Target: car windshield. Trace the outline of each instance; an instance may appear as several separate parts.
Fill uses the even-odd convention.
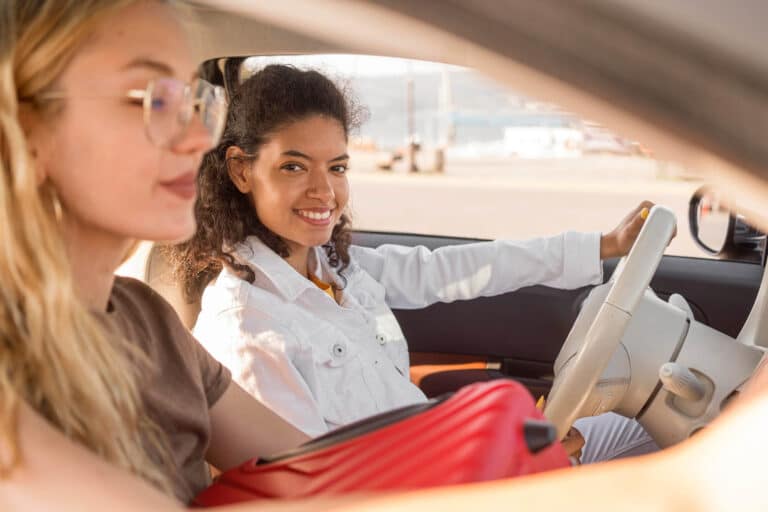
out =
[[[246,58],[240,71],[244,77],[272,62],[319,70],[347,87],[369,116],[350,139],[353,223],[356,230],[398,232],[487,239],[536,237],[568,230],[609,231],[631,206],[647,199],[671,208],[681,224],[686,218],[691,195],[702,183],[694,171],[655,157],[652,148],[548,102],[518,93],[473,70],[457,66],[407,59],[359,55],[295,55]],[[686,229],[679,229],[666,254],[705,257]]]

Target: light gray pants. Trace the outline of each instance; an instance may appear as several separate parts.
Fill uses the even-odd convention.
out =
[[[585,445],[582,451],[581,462],[585,464],[650,453],[660,449],[638,422],[614,413],[606,413],[598,416],[577,419],[574,425],[581,433],[585,439]]]

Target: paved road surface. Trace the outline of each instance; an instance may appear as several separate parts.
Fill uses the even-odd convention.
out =
[[[668,250],[669,254],[706,257],[690,238],[687,217],[688,203],[692,194],[702,183],[696,181],[670,178],[666,173],[660,173],[657,164],[646,159],[599,158],[588,161],[561,161],[474,162],[451,165],[443,175],[431,173],[408,174],[399,169],[392,172],[374,171],[372,162],[353,154],[353,170],[349,173],[352,190],[353,221],[356,228],[387,231],[399,231],[485,238],[525,238],[557,233],[565,230],[606,231],[611,229],[640,201],[647,199],[671,208],[678,217],[678,235]]]

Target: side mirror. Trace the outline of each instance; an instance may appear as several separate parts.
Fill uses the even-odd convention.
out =
[[[707,186],[703,186],[694,193],[689,204],[689,224],[692,236],[697,245],[708,254],[715,255],[722,259],[749,261],[763,264],[765,260],[766,235],[749,225],[742,215],[736,214],[729,211],[722,202],[720,194],[715,190]]]

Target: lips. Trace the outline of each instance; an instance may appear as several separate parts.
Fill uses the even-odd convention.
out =
[[[161,182],[160,185],[166,190],[180,198],[186,200],[193,199],[197,193],[197,174],[193,171],[189,171],[172,180]]]

